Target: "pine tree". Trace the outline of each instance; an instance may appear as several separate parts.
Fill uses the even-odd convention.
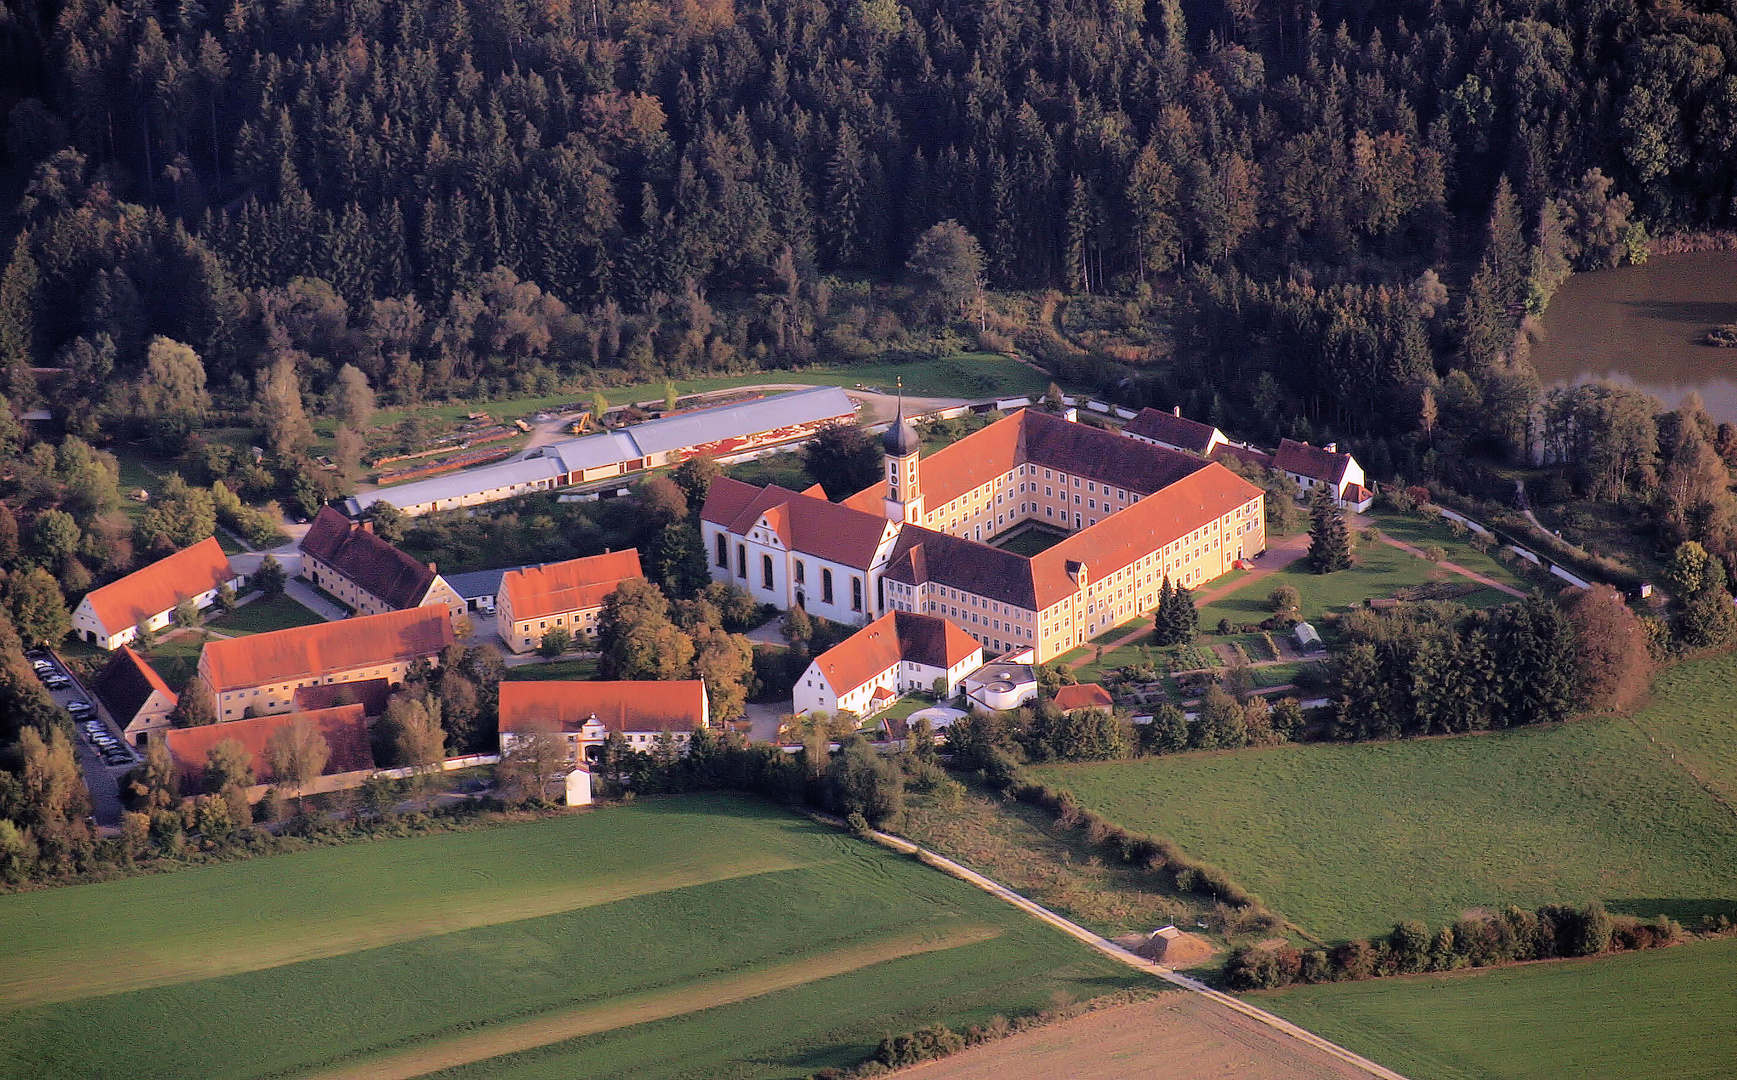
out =
[[[1172,632],[1177,643],[1187,643],[1192,641],[1198,631],[1199,617],[1193,598],[1192,591],[1178,584],[1173,592],[1173,603]]]
[[[1322,574],[1348,569],[1351,565],[1351,554],[1349,530],[1343,513],[1338,506],[1329,487],[1320,485],[1315,491],[1311,503],[1312,528],[1308,562],[1313,573]]]
[[[1174,613],[1174,590],[1167,575],[1163,580],[1159,596],[1159,603],[1154,615],[1154,643],[1162,647],[1174,643],[1170,630]]]

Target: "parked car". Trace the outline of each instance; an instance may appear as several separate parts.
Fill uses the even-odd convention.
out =
[[[65,689],[71,686],[70,680],[64,676],[65,675],[55,674],[45,674],[42,679],[45,686],[52,690],[60,690]]]
[[[74,699],[66,704],[66,709],[75,716],[94,716],[95,712],[94,707],[88,702],[81,699]]]
[[[38,672],[51,672],[55,670],[55,665],[50,661],[44,658],[32,659],[32,666]]]

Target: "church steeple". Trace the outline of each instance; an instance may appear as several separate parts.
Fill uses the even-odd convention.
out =
[[[882,439],[887,485],[885,502],[887,519],[905,522],[920,522],[923,514],[923,500],[918,471],[921,440],[914,427],[903,415],[902,377],[898,381],[899,398],[894,419]]]

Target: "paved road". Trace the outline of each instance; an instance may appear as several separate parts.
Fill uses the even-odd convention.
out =
[[[92,814],[98,826],[115,827],[120,824],[122,809],[119,797],[118,781],[138,763],[131,755],[125,763],[110,767],[97,753],[83,729],[75,724],[74,744],[92,801]],[[100,717],[116,739],[124,741],[103,703],[82,684],[81,680],[61,662],[58,656],[51,653],[52,658],[72,683],[71,688],[49,692],[55,703],[63,708],[72,701],[83,700],[96,707]]]
[[[969,883],[1018,908],[1117,961],[1207,998],[1217,1004],[1255,1020],[1287,1036],[1354,1066],[1381,1080],[1407,1080],[1402,1075],[1342,1047],[1293,1023],[1230,995],[1218,991],[1195,979],[1141,957],[1061,916],[1007,887],[952,860],[891,834],[873,832],[872,837],[898,852],[917,856],[921,861]]]

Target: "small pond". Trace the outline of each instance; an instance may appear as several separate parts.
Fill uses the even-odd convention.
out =
[[[1643,265],[1574,275],[1557,293],[1542,318],[1544,338],[1533,349],[1532,360],[1545,384],[1563,384],[1606,377],[1645,389],[1673,409],[1690,390],[1699,391],[1709,412],[1717,420],[1737,423],[1737,349],[1711,347],[1701,343],[1709,328],[1737,321],[1737,252],[1706,252],[1655,257]]]

